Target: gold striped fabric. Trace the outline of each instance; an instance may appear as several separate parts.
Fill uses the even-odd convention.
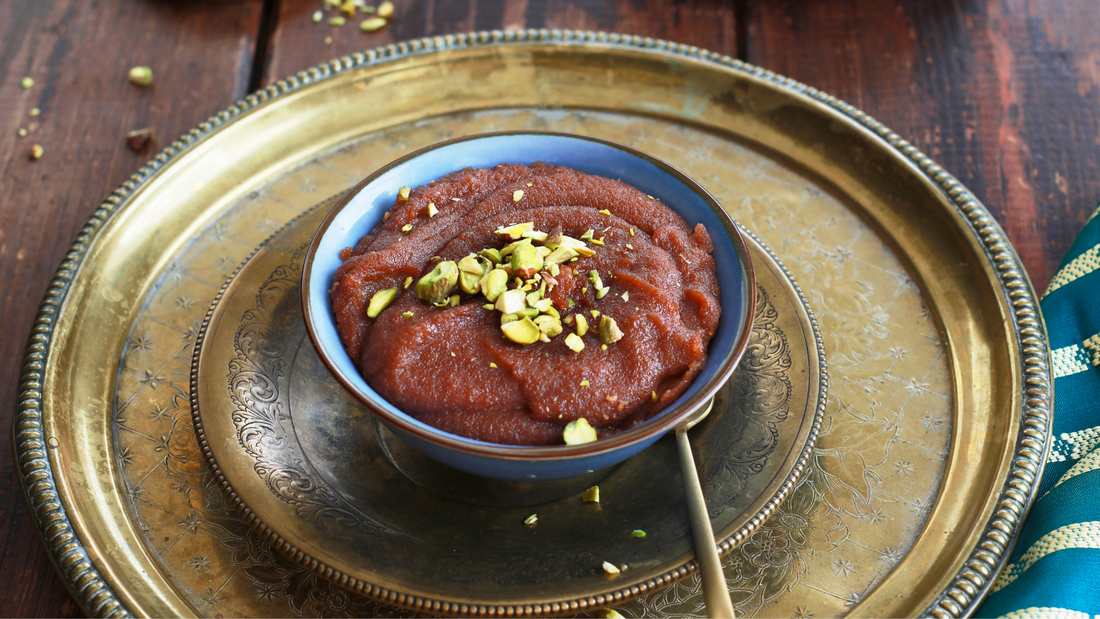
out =
[[[1100,244],[1092,247],[1062,267],[1052,280],[1043,296],[1044,298],[1056,290],[1100,268]]]
[[[1070,609],[1051,607],[1031,607],[1026,609],[1014,611],[1002,616],[1007,619],[1092,619],[1090,614]]]
[[[1065,525],[1045,535],[1034,543],[1020,558],[1017,562],[1006,566],[990,591],[995,592],[1013,582],[1037,561],[1042,558],[1060,550],[1081,548],[1092,549],[1100,549],[1100,520]]]

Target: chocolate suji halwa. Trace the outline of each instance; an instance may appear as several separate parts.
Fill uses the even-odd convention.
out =
[[[712,241],[701,224],[692,229],[661,201],[621,182],[562,167],[503,164],[492,168],[466,169],[412,190],[403,186],[390,213],[353,248],[344,249],[332,292],[338,329],[344,345],[370,385],[396,407],[424,423],[458,435],[496,444],[537,445],[584,442],[628,428],[653,416],[675,400],[701,370],[721,312]]]

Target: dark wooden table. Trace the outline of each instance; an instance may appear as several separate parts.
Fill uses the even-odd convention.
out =
[[[338,55],[413,37],[500,28],[564,28],[615,31],[669,39],[729,54],[823,89],[875,116],[939,162],[981,198],[1005,228],[1037,288],[1042,290],[1100,197],[1100,1],[1084,0],[397,0],[395,16],[388,28],[369,34],[359,31],[356,18],[341,28],[311,21],[322,0],[0,0],[0,419],[0,426],[10,428],[26,336],[47,284],[76,234],[102,199],[165,144],[253,90],[289,74]],[[0,614],[7,616],[74,616],[80,613],[50,564],[20,490],[9,440],[0,447]],[[156,140],[135,153],[123,139],[127,131],[152,126]],[[156,75],[153,86],[139,89],[127,81],[129,67],[149,65]],[[44,156],[35,162],[27,156],[34,144],[43,146]],[[35,80],[31,89],[20,86],[24,76]]]

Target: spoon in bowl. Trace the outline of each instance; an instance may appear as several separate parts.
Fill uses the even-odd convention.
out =
[[[707,416],[713,408],[714,398],[710,402],[682,422],[674,430],[678,447],[679,457],[684,484],[697,559],[699,563],[705,604],[708,617],[733,619],[735,616],[720,560],[717,551],[713,532],[690,444],[686,432]]]

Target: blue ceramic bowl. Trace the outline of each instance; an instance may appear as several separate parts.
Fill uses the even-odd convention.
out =
[[[392,432],[429,457],[463,471],[485,477],[515,481],[552,480],[573,477],[614,465],[641,451],[706,404],[731,375],[747,345],[755,301],[755,279],[746,246],[728,214],[703,188],[674,168],[633,148],[590,137],[544,132],[511,132],[476,135],[442,142],[406,156],[378,170],[347,193],[328,214],[312,241],[303,267],[302,300],[307,330],[322,360],[344,387],[371,409]],[[621,180],[661,200],[684,218],[690,227],[702,222],[712,238],[721,290],[722,315],[703,370],[679,400],[647,422],[629,430],[596,442],[572,446],[513,446],[483,442],[454,435],[417,421],[386,401],[368,385],[344,349],[337,332],[330,293],[342,249],[353,246],[383,220],[383,215],[394,205],[398,189],[404,185],[415,187],[468,167],[489,167],[504,163],[537,163],[566,166],[591,174]]]

